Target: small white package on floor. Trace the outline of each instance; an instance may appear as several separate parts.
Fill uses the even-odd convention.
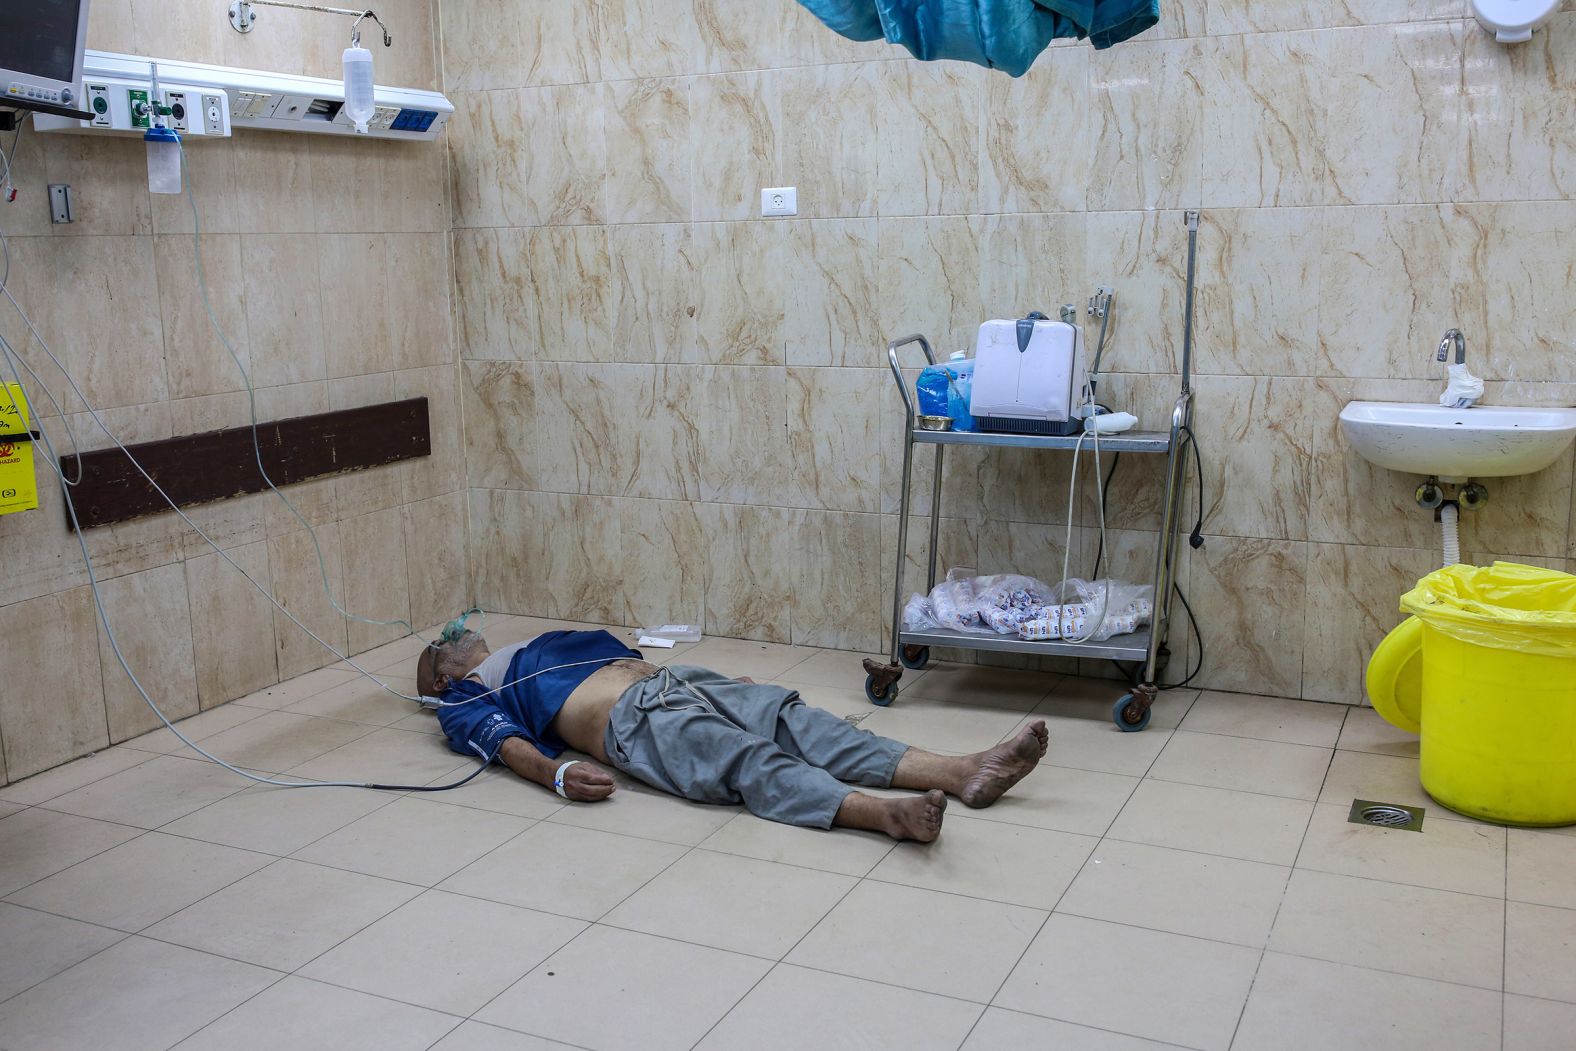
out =
[[[674,642],[695,643],[701,641],[703,634],[700,626],[691,624],[663,624],[657,626],[642,628],[642,638],[665,639]]]

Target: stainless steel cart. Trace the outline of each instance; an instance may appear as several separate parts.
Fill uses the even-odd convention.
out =
[[[929,365],[937,360],[928,339],[914,334],[888,343],[889,367],[903,399],[906,421],[894,595],[891,662],[865,661],[867,697],[880,706],[894,702],[903,670],[924,668],[932,646],[1127,661],[1142,664],[1139,681],[1113,704],[1113,720],[1120,729],[1131,732],[1146,729],[1157,694],[1162,649],[1170,628],[1188,446],[1192,441],[1193,394],[1191,384],[1195,273],[1199,212],[1187,211],[1188,249],[1181,390],[1175,400],[1169,430],[1102,435],[1101,451],[1167,456],[1165,491],[1153,578],[1155,611],[1149,628],[1099,642],[1031,641],[1012,636],[937,630],[907,631],[901,627],[905,593],[903,582],[911,508],[912,470],[916,445],[932,445],[936,451],[932,490],[927,593],[936,585],[944,453],[948,446],[990,446],[1036,451],[1071,451],[1078,445],[1078,438],[928,430],[917,428],[915,397],[903,375],[898,351],[918,343]]]

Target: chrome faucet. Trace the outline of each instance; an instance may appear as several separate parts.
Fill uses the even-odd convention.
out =
[[[1466,345],[1465,337],[1459,329],[1451,328],[1443,336],[1438,346],[1436,357],[1436,361],[1445,363],[1449,360],[1451,348],[1454,347],[1454,364],[1465,365]],[[1470,408],[1475,402],[1476,398],[1458,397],[1452,407],[1460,409]]]

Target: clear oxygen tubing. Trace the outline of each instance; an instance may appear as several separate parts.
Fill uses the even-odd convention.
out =
[[[81,479],[80,453],[73,430],[55,394],[4,337],[0,335],[0,353],[17,385],[27,394],[22,371],[42,390],[72,439],[74,457],[78,460],[78,476],[75,480],[67,478],[51,438],[41,426],[38,432],[46,450],[48,466],[58,479],[83,559],[96,611],[118,663],[148,707],[179,740],[205,758],[249,780],[282,788],[345,787],[416,791],[440,791],[461,786],[480,774],[490,764],[484,763],[464,779],[444,786],[392,785],[358,781],[305,779],[287,780],[262,776],[239,768],[206,751],[180,731],[159,708],[130,667],[119,646],[104,605],[93,561],[77,516],[71,490]],[[178,506],[147,472],[104,421],[72,375],[52,350],[8,287],[12,264],[8,240],[0,227],[0,252],[5,262],[0,282],[0,293],[17,313],[31,337],[65,378],[99,428],[129,460],[146,482],[168,503],[177,516],[285,616],[337,658],[396,696],[404,697],[330,645],[298,619],[252,577]],[[610,657],[572,663],[539,670],[477,696],[456,702],[439,702],[439,707],[453,707],[479,700],[544,673],[592,664],[607,663],[623,658]],[[232,346],[225,339],[225,344],[241,371],[252,397],[254,448],[261,462],[256,440],[255,392]],[[222,330],[213,315],[204,286],[202,295],[210,317],[223,340]],[[8,402],[21,419],[21,410],[9,388],[4,388]],[[195,224],[197,217],[195,198],[191,198]],[[406,698],[420,702],[421,697]],[[320,569],[323,559],[319,548]]]
[[[1075,505],[1077,493],[1078,464],[1084,440],[1092,435],[1093,441],[1098,514],[1102,549],[1107,546],[1106,508],[1104,487],[1101,483],[1104,473],[1101,466],[1100,433],[1097,427],[1097,409],[1094,398],[1094,384],[1092,376],[1087,386],[1087,413],[1084,419],[1084,427],[1074,447],[1069,483],[1069,496],[1067,506],[1067,524],[1064,548],[1063,574],[1061,580],[1061,600],[1064,605],[1067,601],[1066,583],[1070,571]],[[1102,629],[1110,607],[1110,578],[1108,574],[1104,589],[1104,597],[1099,618],[1083,638],[1062,638],[1074,644],[1088,643]],[[1105,338],[1103,322],[1099,353],[1103,354]]]
[[[131,669],[119,646],[105,609],[94,564],[79,523],[70,489],[65,483],[64,473],[58,465],[54,445],[46,430],[40,427],[40,437],[45,447],[50,468],[61,482],[61,489],[84,562],[96,611],[112,651],[136,690],[163,724],[185,744],[204,757],[252,781],[283,787],[369,787],[366,783],[343,781],[287,781],[263,776],[242,770],[204,750],[179,730],[161,711]],[[5,339],[0,335],[0,350],[18,387],[23,385],[18,363],[36,380],[36,376]],[[7,397],[13,408],[20,410],[7,388]]]
[[[1103,472],[1101,468],[1100,433],[1097,426],[1098,410],[1095,400],[1095,388],[1100,375],[1100,367],[1107,344],[1110,322],[1115,310],[1115,292],[1103,292],[1104,304],[1100,314],[1101,324],[1094,364],[1088,376],[1088,397],[1084,428],[1075,446],[1069,487],[1068,518],[1062,579],[1063,587],[1062,601],[1066,602],[1065,584],[1070,570],[1073,512],[1076,495],[1077,466],[1084,438],[1092,434],[1094,441],[1095,475],[1100,531],[1100,549],[1103,554],[1108,545],[1105,508],[1108,483],[1102,484]],[[1068,640],[1077,643],[1088,642],[1101,630],[1109,610],[1110,580],[1109,574],[1106,578],[1105,595],[1099,619],[1084,638]],[[1097,555],[1095,571],[1098,576],[1100,559]],[[1097,292],[1096,301],[1101,297]]]
[[[70,488],[51,439],[45,429],[39,428],[40,438],[46,448],[48,465],[61,484],[62,493],[84,563],[97,615],[117,661],[140,696],[164,726],[186,745],[205,758],[251,781],[283,788],[342,787],[431,792],[460,787],[476,777],[491,764],[485,762],[463,780],[440,786],[401,785],[343,780],[284,780],[260,775],[239,768],[205,750],[179,730],[161,710],[133,671],[120,648],[103,601],[94,563],[79,522]],[[267,597],[273,602],[273,597],[237,565],[179,509],[146,473],[116,436],[105,427],[93,406],[84,399],[87,410],[110,438],[132,461],[146,480],[199,535]],[[0,351],[17,385],[27,391],[18,366],[41,387],[47,388],[5,338],[0,335]],[[451,707],[477,700],[539,675],[566,668],[609,662],[623,658],[609,657],[541,669],[481,695],[458,702],[444,702],[440,706]],[[36,331],[18,303],[7,292],[6,296],[36,338]],[[8,388],[4,388],[12,409],[20,414],[20,407]],[[73,377],[61,369],[80,397],[81,393]],[[59,366],[58,360],[39,339],[49,357]],[[6,243],[0,231],[0,247]],[[51,392],[47,397],[55,403]]]
[[[1455,502],[1448,502],[1440,506],[1440,518],[1443,546],[1443,565],[1447,568],[1462,563],[1459,536],[1459,511]]]
[[[88,411],[88,415],[115,447],[123,453],[142,478],[159,496],[191,531],[196,534],[222,559],[246,579],[247,583],[266,599],[289,620],[332,655],[338,660],[376,684],[387,692],[403,700],[412,701],[419,704],[426,704],[430,702],[418,695],[405,695],[379,679],[372,672],[363,668],[348,655],[338,651],[320,635],[309,627],[287,608],[249,574],[223,548],[196,523],[191,518],[150,475],[136,458],[104,420],[82,390],[74,377],[66,369],[65,365],[49,346],[41,333],[16,299],[4,282],[0,282],[0,292],[17,313],[27,328],[28,333],[49,359],[65,378],[74,393]],[[18,365],[32,380],[34,386],[42,391],[66,428],[66,434],[71,435],[72,455],[77,456],[77,445],[76,434],[71,429],[71,424],[53,391],[49,387],[16,351],[10,344],[4,344],[3,349],[17,383],[22,383],[22,378],[17,370]],[[440,701],[437,707],[450,707],[481,700],[486,696],[490,696],[527,679],[534,678],[534,676],[526,676],[518,681],[510,682],[486,693],[461,701]],[[57,464],[57,459],[50,459],[49,468],[60,478],[61,484],[68,488],[80,481],[80,474],[83,470],[78,459],[77,464],[77,479],[69,479],[61,471]],[[0,230],[0,252],[5,260],[5,274],[9,277],[9,262],[11,262],[11,248],[5,234],[5,230]],[[562,665],[558,668],[545,668],[536,675],[562,668],[580,667],[583,663],[600,663],[593,659],[593,662],[581,662],[574,665]],[[46,447],[50,453],[50,457],[55,457],[54,446],[46,437]],[[14,399],[6,392],[9,401],[14,410],[19,410]],[[66,491],[66,501],[71,501],[71,495]],[[603,659],[599,662],[606,662],[614,659]],[[106,632],[109,632],[109,626],[106,626]],[[128,677],[132,672],[128,670]],[[0,337],[2,343],[4,337]]]
[[[621,657],[610,657],[570,663],[540,670],[470,698],[452,702],[400,694],[315,633],[233,560],[226,551],[195,523],[148,473],[105,422],[60,360],[49,347],[8,289],[0,284],[0,292],[18,313],[32,336],[49,359],[63,374],[91,417],[114,446],[125,455],[145,481],[170,507],[186,526],[194,532],[223,560],[238,572],[262,595],[294,624],[339,660],[388,691],[404,699],[442,708],[456,707],[489,697],[538,675],[553,671],[625,659]],[[27,373],[35,385],[44,390],[49,402],[58,408],[59,402],[26,361],[0,335],[0,346],[19,385],[23,383],[17,366]],[[63,484],[72,486],[53,457],[48,464]],[[0,248],[9,259],[8,244],[4,233],[0,230]],[[51,456],[55,457],[53,445],[41,429],[41,435]],[[15,411],[20,409],[7,390],[7,397]],[[69,506],[72,500],[68,491],[65,495]]]
[[[1078,462],[1085,438],[1093,437],[1098,514],[1102,544],[1106,543],[1107,535],[1105,502],[1103,487],[1099,484],[1102,477],[1099,431],[1093,426],[1095,418],[1092,414],[1085,420],[1085,429],[1079,436],[1074,448],[1072,468],[1070,472],[1069,494],[1062,580],[1062,603],[1067,602],[1066,583],[1070,569],[1074,513],[1077,490]],[[1102,629],[1110,607],[1110,578],[1108,574],[1105,581],[1104,596],[1099,617],[1083,638],[1071,638],[1064,636],[1064,641],[1076,644],[1088,643]]]
[[[346,610],[336,599],[330,586],[326,562],[316,530],[271,479],[264,466],[258,430],[257,400],[255,387],[233,344],[217,318],[208,291],[202,255],[200,217],[183,143],[180,147],[185,186],[194,224],[193,236],[194,254],[200,297],[207,317],[218,339],[231,358],[246,387],[255,460],[261,476],[269,488],[306,530],[314,548],[326,597],[337,612],[357,622],[374,626],[396,626],[405,628],[408,633],[427,641],[411,623],[402,619],[381,619],[371,618]],[[420,700],[400,693],[380,682],[385,690],[407,700]]]
[[[71,442],[72,456],[76,463],[76,477],[71,480],[60,474],[62,484],[73,487],[79,484],[82,478],[81,452],[74,430],[62,406],[49,387],[38,381],[36,375],[29,369],[30,373],[43,391]],[[0,229],[0,255],[3,259],[4,268],[0,273],[0,294],[5,294],[9,298],[6,288],[10,277],[12,261],[8,241],[5,237],[3,229]],[[15,398],[9,398],[12,409],[18,412],[18,419],[22,418]],[[35,418],[37,414],[35,405],[34,410]]]
[[[240,573],[289,620],[338,659],[396,696],[420,703],[421,697],[408,697],[395,691],[359,665],[349,656],[341,653],[299,619],[253,578],[222,548],[190,518],[152,477],[106,423],[84,393],[74,377],[50,348],[8,288],[0,286],[0,293],[19,314],[32,338],[65,378],[73,391],[83,403],[90,417],[115,447],[123,453],[145,481],[170,507],[186,526],[194,532],[229,565]],[[17,365],[27,372],[35,385],[43,388],[52,405],[59,404],[40,378],[15,349],[6,342],[5,347],[8,357],[13,357],[12,370],[15,375]],[[4,234],[0,231],[0,244],[4,244]]]

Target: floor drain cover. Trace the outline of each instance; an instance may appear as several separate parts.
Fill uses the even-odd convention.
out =
[[[1424,818],[1424,808],[1357,799],[1352,804],[1348,819],[1352,823],[1421,832]]]

